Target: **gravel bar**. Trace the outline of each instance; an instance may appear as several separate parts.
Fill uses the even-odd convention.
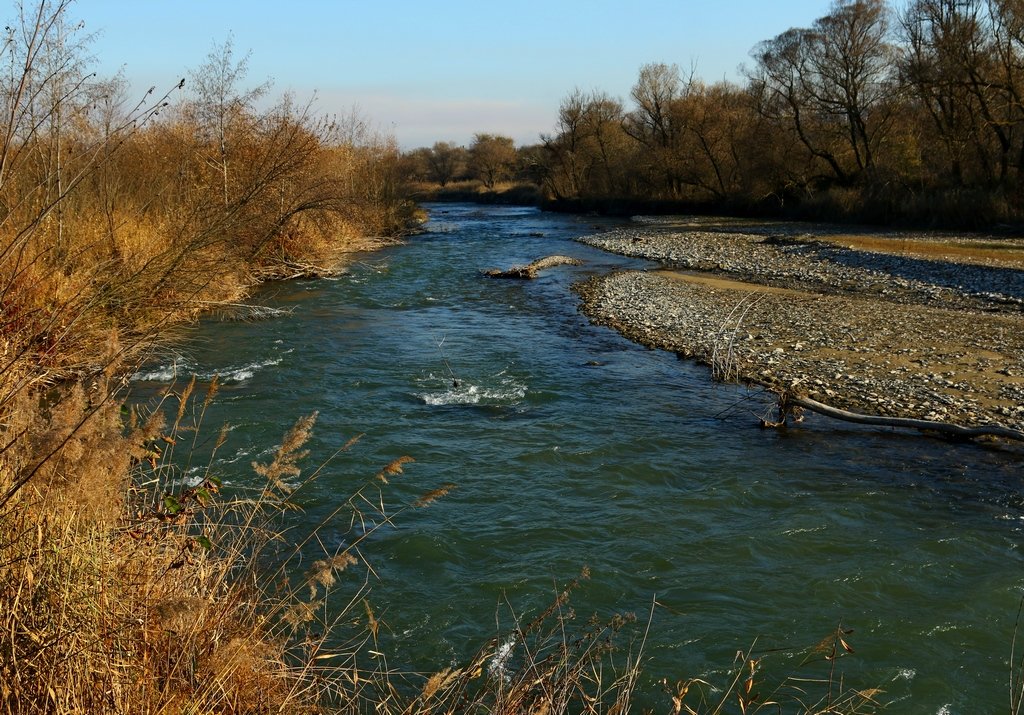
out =
[[[618,272],[579,284],[583,311],[592,321],[614,327],[632,340],[708,364],[717,380],[755,383],[780,392],[803,395],[838,408],[871,415],[932,420],[965,426],[1000,425],[1024,431],[1024,270],[1012,264],[984,265],[947,257],[926,258],[842,247],[820,236],[773,224],[744,226],[742,231],[711,230],[653,223],[580,238],[582,242],[617,253],[658,261],[660,269]]]

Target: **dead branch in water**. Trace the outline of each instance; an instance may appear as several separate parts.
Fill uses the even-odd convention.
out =
[[[582,265],[581,260],[561,255],[552,255],[535,261],[525,266],[514,267],[507,270],[491,269],[484,271],[484,275],[494,278],[527,279],[534,279],[540,270],[560,265]]]
[[[968,427],[951,423],[923,419],[879,416],[854,412],[834,407],[805,396],[782,393],[779,399],[779,421],[773,422],[762,418],[762,426],[777,427],[785,425],[788,416],[801,409],[806,409],[824,416],[853,423],[880,426],[904,428],[937,433],[965,439],[988,436],[1024,442],[1024,432],[998,424],[993,424]]]

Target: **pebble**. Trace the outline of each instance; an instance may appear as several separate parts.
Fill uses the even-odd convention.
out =
[[[1024,270],[884,254],[839,247],[805,234],[780,237],[777,225],[744,227],[744,232],[684,230],[653,222],[579,239],[602,249],[659,262],[660,270],[620,272],[596,278],[577,288],[583,297],[583,310],[593,321],[612,326],[638,342],[692,357],[712,367],[716,378],[752,382],[776,389],[794,389],[836,407],[876,415],[938,420],[963,425],[999,424],[1024,430],[1024,312]],[[664,272],[665,267],[687,272],[703,271],[719,278],[756,284],[754,289],[684,280]]]

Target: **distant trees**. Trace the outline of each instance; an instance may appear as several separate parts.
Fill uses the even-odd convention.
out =
[[[405,152],[402,158],[402,172],[406,180],[433,182],[444,188],[453,181],[465,178],[468,170],[468,154],[465,148],[449,142],[437,142],[430,147],[423,147]]]
[[[509,137],[483,133],[477,133],[474,138],[468,150],[469,165],[471,174],[482,182],[487,189],[493,189],[496,183],[510,176],[515,166],[517,157],[514,140]]]
[[[465,148],[446,142],[436,142],[425,154],[430,179],[444,187],[464,171],[467,163],[467,153]]]
[[[884,0],[835,0],[827,12],[804,27],[793,27],[754,46],[742,83],[708,83],[670,63],[643,64],[626,102],[599,90],[572,89],[561,101],[551,134],[542,134],[538,145],[515,150],[511,138],[478,133],[467,151],[443,142],[406,155],[420,169],[410,170],[443,186],[454,178],[475,178],[489,188],[512,175],[539,184],[547,198],[567,205],[652,204],[724,207],[758,211],[799,210],[807,214],[883,221],[903,217],[923,221],[981,225],[992,222],[1024,220],[1024,0],[908,0],[897,12]]]
[[[547,188],[555,198],[565,198],[582,196],[611,197],[626,190],[624,184],[623,163],[630,149],[629,139],[623,129],[624,109],[620,101],[600,91],[593,92],[588,95],[577,89],[562,101],[559,111],[556,134],[542,136],[542,149],[541,160],[548,168],[544,174]]]
[[[640,68],[628,105],[601,92],[571,91],[560,105],[554,133],[542,136],[543,185],[550,198],[592,201],[668,201],[772,209],[800,206],[807,211],[885,220],[900,215],[918,219],[981,223],[1024,217],[1024,4],[1019,0],[912,0],[897,13],[883,0],[836,0],[825,14],[804,27],[792,28],[753,47],[743,86],[724,82],[710,85],[670,64],[652,63]]]
[[[478,132],[468,148],[449,142],[439,141],[428,148],[424,147],[406,152],[403,156],[403,173],[407,180],[431,182],[443,188],[455,181],[478,180],[488,190],[493,190],[499,182],[517,177],[523,171],[530,171],[522,165],[522,158],[511,137]]]

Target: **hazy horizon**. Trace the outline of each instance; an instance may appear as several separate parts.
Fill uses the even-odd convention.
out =
[[[272,79],[274,95],[291,90],[302,101],[315,95],[320,113],[344,115],[355,109],[378,128],[394,135],[405,149],[446,141],[467,144],[475,132],[501,133],[527,145],[552,129],[560,100],[574,89],[599,89],[626,100],[641,65],[650,62],[676,63],[687,73],[692,67],[704,81],[739,80],[738,70],[755,44],[794,26],[806,26],[829,10],[829,0],[801,0],[781,6],[745,0],[731,4],[728,14],[704,3],[655,1],[636,8],[620,2],[562,3],[550,5],[532,0],[519,5],[514,14],[503,7],[450,1],[437,8],[409,2],[375,4],[306,0],[290,3],[286,15],[278,4],[263,1],[210,3],[196,0],[126,4],[117,0],[80,0],[72,5],[71,16],[84,22],[84,34],[97,33],[91,48],[101,75],[114,75],[120,68],[138,97],[151,86],[167,90],[204,60],[212,47],[231,38],[238,58],[249,52],[249,82],[254,85]]]

